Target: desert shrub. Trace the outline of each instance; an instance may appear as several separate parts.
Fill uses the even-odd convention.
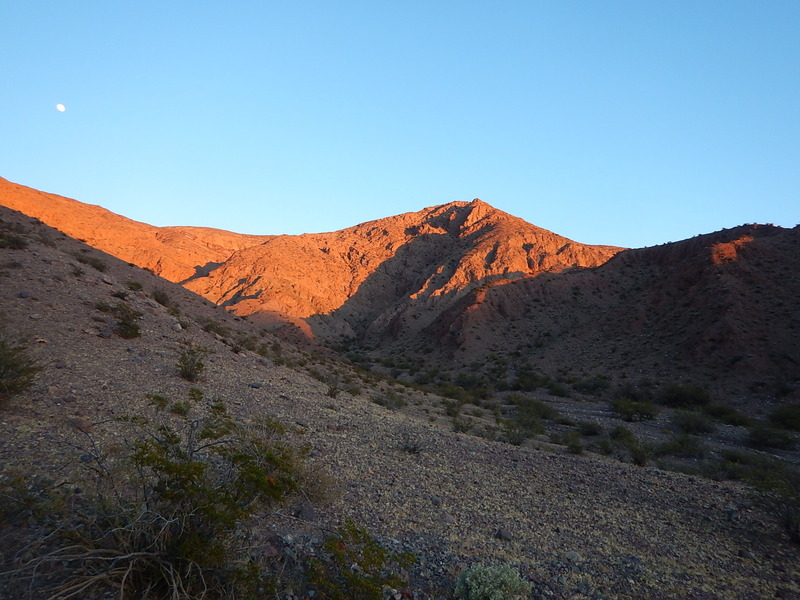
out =
[[[0,403],[13,396],[27,389],[32,385],[34,377],[40,368],[29,355],[27,347],[23,341],[11,342],[0,336]]]
[[[423,437],[417,432],[410,429],[404,429],[399,436],[399,448],[404,451],[410,454],[419,454],[423,452],[427,445]]]
[[[753,421],[732,407],[724,404],[716,403],[710,403],[702,407],[702,412],[726,424],[737,426],[749,426]]]
[[[4,231],[0,231],[0,248],[19,250],[27,248],[29,242],[22,236]]]
[[[602,376],[597,376],[590,379],[579,380],[572,384],[573,388],[578,392],[588,394],[595,394],[607,390],[610,384],[607,378]]]
[[[511,395],[508,399],[516,408],[516,420],[523,426],[534,426],[541,420],[554,420],[558,418],[559,414],[557,410],[545,402],[540,400],[519,395]]]
[[[531,589],[531,584],[522,579],[518,571],[509,565],[504,564],[490,566],[482,565],[474,565],[461,572],[456,580],[455,597],[459,600],[513,600],[526,598],[529,594]]]
[[[711,433],[717,428],[710,417],[701,413],[686,411],[676,411],[670,418],[673,425],[679,430],[688,434],[696,434]]]
[[[260,569],[243,569],[249,554],[240,544],[237,532],[259,508],[278,504],[297,488],[303,455],[285,442],[280,428],[266,422],[262,428],[244,427],[234,421],[220,402],[211,405],[207,416],[175,418],[155,406],[152,421],[138,416],[122,420],[128,442],[122,455],[111,462],[91,443],[88,465],[94,476],[94,486],[77,494],[58,485],[41,491],[28,503],[46,509],[49,530],[46,545],[25,549],[19,556],[29,556],[16,573],[28,574],[35,589],[45,588],[43,597],[66,598],[114,597],[160,600],[226,599],[243,596],[244,590],[255,588],[261,576]]]
[[[136,292],[136,291],[140,291],[143,289],[143,285],[141,283],[137,281],[131,280],[132,281],[128,281],[124,284],[128,287],[129,290]]]
[[[583,421],[578,424],[578,430],[581,435],[586,436],[595,436],[599,435],[603,432],[603,428],[600,423],[594,422]]]
[[[134,309],[124,302],[119,302],[113,305],[103,302],[97,302],[94,307],[99,311],[108,313],[117,318],[117,321],[114,332],[119,336],[126,339],[132,339],[140,336],[140,329],[136,321],[142,317],[142,313]]]
[[[452,418],[453,431],[457,433],[467,433],[473,428],[474,424],[473,420],[467,417],[456,416]]]
[[[695,436],[684,433],[673,437],[668,441],[658,445],[654,450],[655,456],[663,456],[668,455],[685,458],[701,459],[706,457],[708,453],[708,449],[703,440]]]
[[[769,415],[769,421],[778,427],[795,431],[800,431],[800,404],[786,404],[774,409]]]
[[[710,396],[708,390],[701,386],[694,384],[688,384],[684,385],[676,384],[671,384],[664,387],[659,393],[656,400],[663,405],[675,408],[691,408],[700,407],[709,404],[710,400]]]
[[[106,262],[100,258],[86,253],[76,252],[71,255],[79,262],[88,265],[101,272],[105,272],[107,268]]]
[[[626,400],[638,402],[651,402],[654,396],[652,384],[648,381],[643,380],[636,383],[627,382],[617,387],[614,391],[613,398],[619,400]]]
[[[388,391],[386,392],[377,392],[372,397],[372,401],[376,404],[392,410],[397,410],[407,405],[407,400],[394,391]]]
[[[784,431],[775,429],[763,423],[759,423],[752,427],[748,436],[748,442],[751,447],[758,449],[770,449],[789,450],[795,447],[797,441],[795,437]]]
[[[628,453],[633,463],[638,466],[645,466],[651,455],[651,449],[640,443],[633,433],[627,427],[620,425],[613,429],[609,435],[612,445],[622,446]]]
[[[515,377],[508,385],[508,389],[520,391],[534,391],[541,387],[545,387],[550,382],[550,378],[548,375],[535,372],[529,368],[523,368],[518,370]]]
[[[161,289],[155,289],[152,294],[152,296],[155,301],[163,306],[168,307],[172,305],[172,301],[169,295],[165,290]]]
[[[210,351],[204,348],[188,348],[181,352],[177,365],[177,369],[180,376],[188,381],[194,382],[199,380],[205,367],[202,357]]]
[[[384,587],[399,589],[407,586],[407,577],[403,572],[411,567],[417,558],[412,553],[393,553],[382,546],[363,528],[348,519],[337,531],[336,535],[329,537],[323,545],[327,555],[310,561],[307,570],[307,577],[315,592],[327,600],[382,600]]]
[[[654,419],[658,415],[659,411],[658,407],[651,402],[647,401],[640,401],[625,399],[617,399],[612,402],[612,408],[622,420],[629,422],[635,422]]]

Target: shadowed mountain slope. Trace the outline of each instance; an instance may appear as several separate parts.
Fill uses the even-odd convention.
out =
[[[497,283],[465,295],[420,336],[418,345],[436,339],[442,359],[462,364],[486,361],[491,354],[505,355],[511,363],[550,373],[567,372],[583,377],[599,375],[616,379],[695,382],[743,395],[755,392],[787,392],[800,378],[800,228],[747,225],[662,246],[624,251],[599,267],[550,276],[528,277],[509,283]]]

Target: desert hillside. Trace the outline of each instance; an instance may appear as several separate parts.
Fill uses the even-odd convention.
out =
[[[82,506],[90,500],[97,465],[109,465],[124,447],[125,416],[149,417],[162,400],[174,418],[205,414],[222,401],[237,422],[253,426],[265,417],[286,425],[299,445],[307,449],[315,484],[280,508],[257,516],[240,535],[252,560],[267,572],[296,573],[305,556],[326,556],[319,544],[348,517],[361,524],[386,548],[412,552],[417,558],[400,596],[443,599],[451,596],[455,576],[474,563],[509,563],[519,570],[537,598],[663,598],[732,599],[793,598],[799,592],[800,553],[769,508],[771,500],[738,483],[720,482],[635,465],[597,454],[576,455],[545,441],[519,446],[453,431],[449,421],[438,417],[447,406],[441,398],[307,354],[242,318],[231,315],[189,291],[8,209],[0,210],[0,291],[4,341],[24,340],[25,351],[39,368],[30,388],[2,398],[0,460],[6,512],[15,504],[7,486],[21,476],[28,494],[52,484]],[[20,509],[0,527],[4,565],[0,593],[5,598],[39,598],[81,564],[58,561],[33,575],[24,569],[54,544],[55,532],[70,524]],[[181,376],[180,359],[190,349],[201,349],[205,368],[192,382]],[[291,581],[293,598],[314,590],[302,579]],[[400,398],[417,413],[385,408]],[[85,507],[67,519],[86,517]]]
[[[203,274],[225,260],[235,251],[268,240],[271,236],[255,236],[238,234],[216,229],[192,227],[170,227],[160,228],[127,219],[98,206],[87,204],[13,183],[0,177],[0,205],[16,210],[39,219],[57,229],[121,259],[151,271],[171,281],[181,282]]]

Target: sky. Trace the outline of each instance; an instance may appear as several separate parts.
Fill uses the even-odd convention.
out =
[[[335,231],[370,220],[477,197],[497,208],[579,242],[634,247],[652,246],[755,221],[793,227],[800,222],[800,6],[796,0],[675,0],[663,1],[280,0],[237,1],[0,0],[0,176],[17,183],[100,206],[130,218],[159,226],[180,225],[206,226],[253,234],[293,234]]]

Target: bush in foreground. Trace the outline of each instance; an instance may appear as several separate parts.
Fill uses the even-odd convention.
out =
[[[483,565],[473,565],[461,573],[456,582],[455,595],[458,600],[514,600],[527,597],[532,586],[521,578],[517,570],[506,564],[489,566]]]
[[[163,409],[166,402],[153,402],[155,414],[151,422],[138,417],[123,420],[131,429],[124,455],[111,461],[102,455],[94,441],[81,459],[95,474],[95,485],[87,492],[68,491],[61,487],[43,488],[32,496],[28,484],[23,495],[3,490],[3,497],[19,497],[18,508],[47,519],[49,533],[17,555],[31,557],[14,571],[21,577],[27,574],[31,584],[51,598],[88,598],[114,590],[119,599],[147,598],[154,600],[210,600],[249,596],[251,590],[267,587],[265,572],[248,561],[237,539],[237,532],[258,508],[277,504],[298,487],[302,455],[283,442],[284,429],[272,422],[257,428],[242,426],[234,422],[220,402],[212,403],[204,417],[178,416]],[[3,516],[5,521],[15,520],[6,504]]]

